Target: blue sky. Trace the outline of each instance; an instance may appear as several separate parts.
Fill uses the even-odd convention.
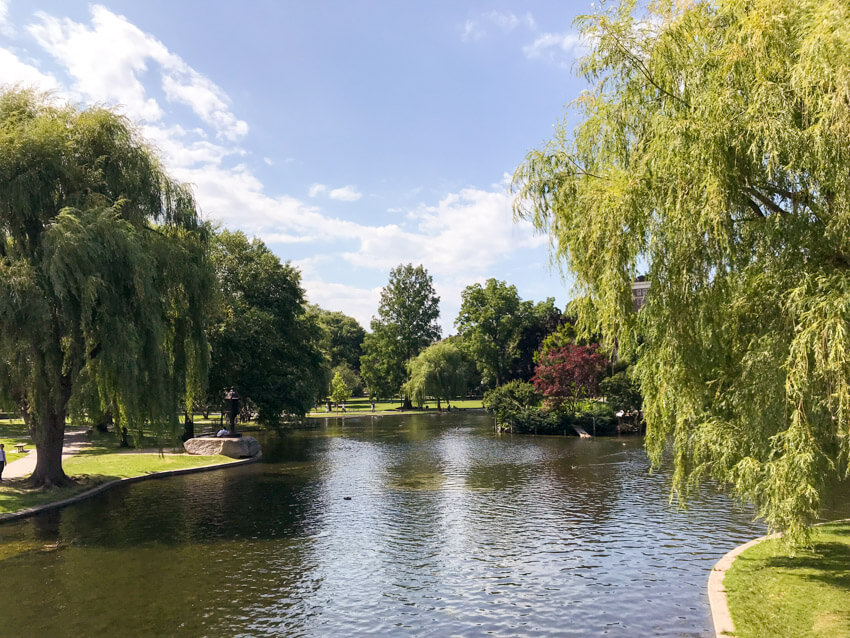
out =
[[[593,10],[589,2],[288,2],[268,0],[234,3],[145,0],[101,2],[0,0],[0,84],[34,85],[80,105],[112,105],[137,122],[174,177],[193,184],[204,216],[263,239],[280,257],[299,266],[310,302],[352,315],[368,328],[390,269],[400,263],[421,263],[432,273],[440,297],[444,334],[452,333],[463,287],[493,277],[515,284],[523,298],[537,301],[552,296],[562,308],[569,297],[569,286],[550,268],[545,238],[534,235],[527,224],[513,224],[507,179],[528,151],[544,143],[584,85],[572,69],[582,45],[571,22],[576,15]]]

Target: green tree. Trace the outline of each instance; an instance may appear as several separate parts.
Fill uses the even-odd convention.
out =
[[[600,383],[600,391],[608,403],[614,411],[619,411],[628,412],[641,410],[642,404],[642,397],[638,386],[631,377],[628,370],[622,370],[609,377],[603,379]]]
[[[551,334],[558,329],[564,320],[564,316],[556,306],[554,298],[550,297],[544,301],[534,304],[526,315],[517,340],[517,356],[510,368],[507,376],[511,379],[520,379],[528,382],[534,374],[535,358],[544,340]]]
[[[212,274],[208,259],[208,229],[199,221],[191,191],[169,178],[130,122],[107,109],[58,106],[34,92],[11,91],[0,94],[0,387],[25,413],[37,451],[37,464],[30,481],[35,486],[63,485],[69,482],[60,462],[67,415],[112,406],[116,421],[134,431],[149,423],[161,432],[176,431],[178,402],[198,394],[206,373],[208,357],[204,329],[212,287]]]
[[[330,398],[335,404],[339,405],[347,401],[351,396],[351,389],[341,374],[338,371],[334,376],[331,383],[331,391]]]
[[[308,310],[309,314],[315,317],[315,321],[321,326],[324,331],[321,342],[321,348],[327,358],[331,369],[344,364],[354,371],[359,371],[362,352],[362,345],[365,338],[366,332],[356,319],[341,312],[329,311],[312,304]]]
[[[333,368],[331,372],[332,378],[339,374],[351,391],[351,396],[358,396],[362,394],[363,390],[363,383],[357,371],[342,363]]]
[[[409,379],[405,386],[405,391],[411,398],[413,403],[418,406],[424,405],[427,396],[435,397],[437,401],[437,410],[442,409],[441,400],[444,399],[449,407],[451,399],[465,394],[469,377],[469,366],[466,356],[460,348],[451,342],[443,341],[429,346],[407,363]]]
[[[476,364],[485,385],[500,385],[507,380],[511,367],[519,356],[519,343],[524,327],[529,324],[534,305],[530,302],[521,300],[515,287],[492,278],[483,285],[475,284],[466,287],[462,293],[462,303],[455,325],[465,347]]]
[[[388,285],[382,290],[378,314],[371,322],[372,333],[367,336],[364,342],[364,354],[361,360],[361,370],[364,381],[372,395],[392,396],[400,389],[406,378],[405,363],[440,337],[440,328],[437,322],[439,315],[439,299],[433,287],[432,279],[424,266],[400,265],[391,270]],[[411,407],[409,397],[405,395],[405,408]]]
[[[582,18],[579,24],[591,50],[578,67],[593,87],[574,102],[580,122],[571,136],[562,125],[549,145],[530,154],[515,175],[516,213],[550,234],[553,248],[598,312],[589,329],[599,329],[624,352],[634,351],[640,334],[638,373],[644,400],[648,451],[656,465],[668,440],[675,446],[674,490],[684,498],[704,477],[716,478],[756,505],[759,517],[800,540],[835,479],[847,476],[850,441],[850,123],[846,88],[850,79],[850,5],[844,0],[718,0],[694,3],[658,2],[637,10],[631,1],[612,11]],[[641,313],[632,311],[631,280],[648,264],[651,292]]]
[[[483,404],[486,410],[494,414],[498,425],[502,427],[512,428],[533,411],[537,411],[544,396],[532,384],[518,380],[514,380],[489,390],[483,395]]]
[[[275,425],[283,413],[303,416],[318,398],[324,396],[327,386],[327,368],[319,346],[321,330],[314,317],[307,314],[299,271],[288,263],[283,264],[259,239],[248,240],[243,233],[223,230],[215,237],[213,257],[219,288],[221,315],[210,328],[209,339],[212,350],[212,364],[209,377],[209,394],[211,403],[219,403],[227,390],[234,385],[245,400],[256,406],[259,421]]]

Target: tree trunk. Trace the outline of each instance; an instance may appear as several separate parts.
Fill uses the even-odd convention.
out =
[[[32,432],[37,454],[36,468],[27,483],[32,487],[42,487],[65,486],[73,482],[64,472],[61,459],[64,440],[65,424],[65,413],[64,409],[57,413],[52,410],[43,415],[38,415],[38,422],[34,424]]]
[[[439,396],[437,396],[437,410],[440,411],[442,410],[441,405],[441,401]]]
[[[192,415],[188,410],[184,414],[184,432],[181,438],[183,442],[194,437],[195,433]]]
[[[413,408],[410,398],[407,394],[406,396],[405,394],[402,406],[402,410],[412,410]]]

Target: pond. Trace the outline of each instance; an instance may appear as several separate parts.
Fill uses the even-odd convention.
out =
[[[729,549],[764,532],[763,526],[751,522],[751,512],[736,507],[727,497],[708,489],[684,511],[670,505],[667,473],[651,473],[639,438],[580,440],[573,437],[496,436],[489,416],[471,413],[327,420],[321,429],[263,436],[264,462],[238,468],[121,486],[80,504],[0,527],[0,632],[4,635],[96,636],[545,636],[707,636],[712,634],[706,587],[710,567]]]

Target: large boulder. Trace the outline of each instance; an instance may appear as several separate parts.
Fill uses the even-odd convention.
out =
[[[253,457],[260,453],[260,444],[254,437],[246,436],[233,438],[225,437],[198,437],[189,439],[184,442],[184,448],[188,454],[203,455],[223,455],[233,458],[248,458]]]

